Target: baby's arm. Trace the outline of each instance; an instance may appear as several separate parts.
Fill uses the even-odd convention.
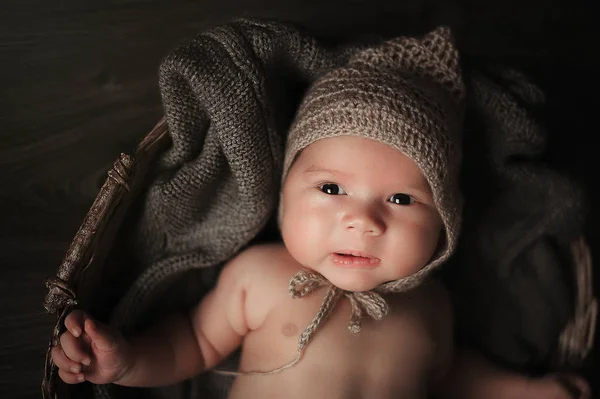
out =
[[[535,378],[501,368],[474,351],[463,348],[457,351],[452,368],[447,377],[438,388],[436,398],[461,399],[479,398],[494,399],[563,399],[590,398],[590,390],[589,385],[583,378],[573,375],[551,375]]]
[[[542,377],[532,377],[501,368],[474,351],[463,347],[453,347],[453,314],[450,297],[445,289],[432,290],[432,295],[435,305],[435,324],[434,329],[436,336],[437,350],[436,373],[433,377],[433,393],[435,398],[456,399],[561,399],[590,398],[589,384],[583,379],[575,375],[550,375]]]
[[[247,260],[245,254],[241,254],[228,263],[223,269],[216,286],[186,317],[176,317],[169,322],[159,325],[147,334],[132,342],[135,361],[131,370],[118,384],[130,386],[157,386],[168,385],[189,378],[215,366],[236,349],[242,343],[242,338],[248,331],[245,314],[246,281],[244,272]]]
[[[87,380],[97,384],[114,383],[121,385],[145,387],[168,385],[191,377],[214,366],[239,346],[248,329],[246,322],[244,301],[247,281],[246,266],[248,256],[242,253],[227,264],[222,271],[216,286],[190,314],[175,314],[161,321],[142,334],[130,340],[125,340],[116,332],[92,320],[79,311],[71,313],[64,322],[68,330],[60,337],[60,344],[53,349],[52,356],[59,369],[59,375],[66,383],[77,383]]]

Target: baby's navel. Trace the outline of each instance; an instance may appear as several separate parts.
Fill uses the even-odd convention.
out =
[[[298,335],[298,328],[295,324],[291,322],[288,322],[283,325],[282,329],[282,333],[286,336],[294,336]]]

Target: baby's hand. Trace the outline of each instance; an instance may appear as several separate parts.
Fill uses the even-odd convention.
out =
[[[534,398],[547,399],[591,399],[591,393],[590,386],[586,380],[578,376],[570,374],[553,374],[547,376],[530,380],[528,387],[527,398],[536,399]]]
[[[51,354],[53,360],[59,369],[59,377],[68,384],[76,384],[87,380],[95,384],[101,384],[117,382],[123,378],[132,369],[132,359],[130,347],[120,334],[93,320],[83,312],[79,310],[75,310],[68,315],[65,320],[66,331],[60,336],[60,344],[53,348]]]

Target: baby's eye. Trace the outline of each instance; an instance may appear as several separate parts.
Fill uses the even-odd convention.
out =
[[[347,193],[337,184],[331,183],[327,183],[325,184],[324,184],[319,187],[321,191],[327,194],[332,195],[342,195]]]
[[[393,195],[392,195],[389,200],[391,202],[395,204],[402,205],[409,205],[415,202],[414,198],[407,194],[398,193]]]

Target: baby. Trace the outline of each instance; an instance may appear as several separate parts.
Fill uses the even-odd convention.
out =
[[[458,188],[463,94],[464,90],[456,52],[448,28],[438,28],[420,39],[398,38],[354,55],[347,64],[317,79],[304,97],[289,133],[284,164],[279,219],[283,243],[250,247],[225,264],[215,288],[189,314],[172,316],[134,339],[125,339],[117,332],[91,319],[81,311],[74,311],[64,320],[67,330],[51,353],[61,379],[67,383],[92,382],[144,387],[174,384],[216,366],[241,345],[240,375],[231,388],[229,398],[424,398],[430,395],[467,398],[571,398],[555,378],[530,379],[495,368],[477,356],[453,351],[451,306],[447,293],[431,273],[455,251],[460,223],[462,201]],[[587,395],[587,384],[574,377],[569,381]]]

